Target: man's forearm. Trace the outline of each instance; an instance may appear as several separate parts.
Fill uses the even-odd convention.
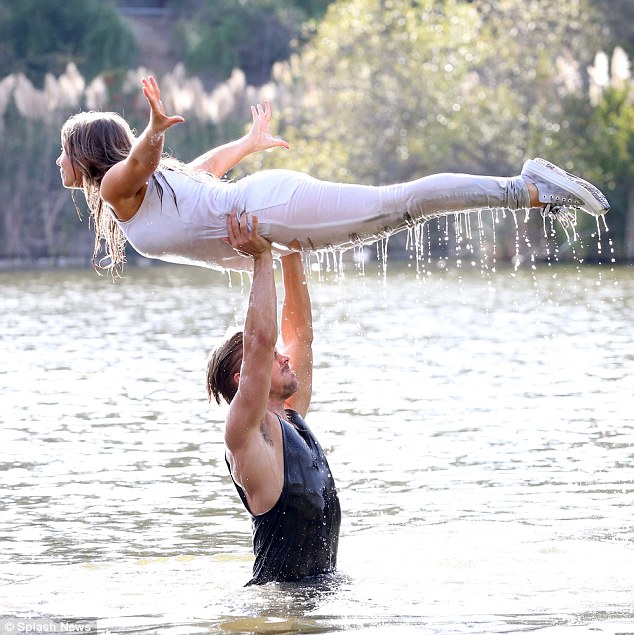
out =
[[[272,349],[275,345],[278,333],[277,326],[277,301],[273,268],[273,255],[269,251],[258,255],[254,260],[253,278],[244,330],[245,337],[254,336],[253,345],[262,344],[266,342],[270,343]]]
[[[285,293],[282,311],[282,336],[284,341],[301,339],[304,343],[312,343],[313,336],[311,303],[305,276],[302,257],[301,253],[295,253],[282,258],[282,268]]]

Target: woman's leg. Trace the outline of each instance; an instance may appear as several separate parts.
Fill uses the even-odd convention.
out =
[[[410,182],[384,186],[370,186],[320,181],[304,174],[283,170],[265,171],[250,177],[246,209],[259,215],[260,233],[274,242],[314,250],[326,248],[347,248],[360,243],[368,243],[417,223],[444,215],[483,209],[502,208],[513,210],[535,207],[557,210],[561,207],[581,208],[594,215],[604,214],[610,208],[607,199],[595,186],[541,159],[526,161],[521,176],[509,177],[479,176],[447,173],[428,176]]]
[[[503,178],[460,174],[437,174],[406,183],[384,186],[372,186],[334,183],[318,180],[303,174],[297,175],[299,182],[286,204],[257,209],[257,188],[269,186],[271,174],[260,172],[262,181],[253,183],[254,200],[247,207],[259,216],[260,233],[273,241],[287,245],[298,243],[305,251],[333,247],[346,248],[361,243],[368,243],[412,225],[443,215],[486,208],[499,208],[518,209],[531,207],[528,186],[522,177]]]

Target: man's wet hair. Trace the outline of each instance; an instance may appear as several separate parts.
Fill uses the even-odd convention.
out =
[[[238,385],[234,378],[235,374],[240,371],[243,354],[243,331],[237,331],[226,336],[224,340],[211,351],[208,358],[206,378],[207,390],[209,401],[214,398],[217,403],[221,404],[221,396],[229,405],[237,391]]]

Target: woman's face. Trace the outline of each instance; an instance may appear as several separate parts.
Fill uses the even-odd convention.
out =
[[[81,174],[75,168],[65,149],[63,147],[62,151],[55,163],[60,167],[60,174],[63,186],[70,189],[81,188],[82,184]]]

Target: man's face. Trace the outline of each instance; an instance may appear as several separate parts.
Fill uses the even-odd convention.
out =
[[[270,394],[273,396],[280,396],[284,401],[292,396],[299,389],[299,383],[294,372],[292,370],[289,363],[289,357],[280,353],[277,349],[275,349],[271,377],[271,385]]]

